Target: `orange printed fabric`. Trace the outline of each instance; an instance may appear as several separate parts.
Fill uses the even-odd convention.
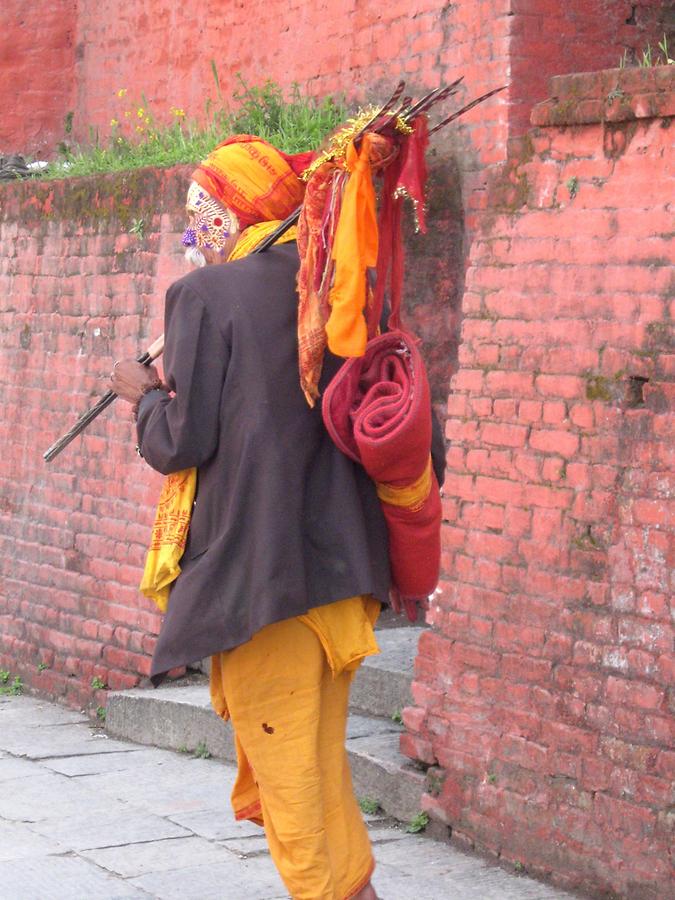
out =
[[[325,325],[330,313],[328,298],[333,272],[333,262],[327,250],[332,244],[339,214],[341,194],[348,174],[326,162],[309,180],[298,224],[298,249],[300,260],[298,279],[298,339],[300,384],[309,405],[313,407],[319,395],[318,387],[326,344]]]
[[[210,194],[236,214],[242,227],[265,221],[283,220],[302,203],[305,186],[298,176],[310,162],[313,154],[309,153],[290,155],[281,152],[265,141],[252,135],[238,135],[217,146],[192,174],[193,180],[197,182]]]
[[[197,468],[190,468],[169,475],[165,479],[157,509],[140,588],[141,593],[153,600],[162,612],[166,611],[171,583],[177,578],[181,571],[179,563],[184,551],[191,515],[197,480]]]

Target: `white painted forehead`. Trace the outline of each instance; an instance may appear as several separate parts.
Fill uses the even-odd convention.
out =
[[[217,201],[212,197],[196,182],[192,181],[189,186],[187,194],[186,208],[188,212],[200,212],[204,210],[205,205],[217,204]]]

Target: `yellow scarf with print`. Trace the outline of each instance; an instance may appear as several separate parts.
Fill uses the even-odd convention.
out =
[[[170,587],[181,572],[180,563],[185,547],[197,484],[197,468],[189,468],[167,475],[160,495],[140,588],[141,593],[154,601],[160,611],[165,612],[168,604]],[[279,220],[252,225],[243,231],[227,262],[241,259],[248,255],[281,224]],[[297,229],[292,226],[276,243],[280,244],[296,240]]]

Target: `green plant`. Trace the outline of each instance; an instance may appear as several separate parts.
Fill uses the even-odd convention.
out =
[[[72,146],[64,141],[59,148],[61,159],[39,174],[41,178],[63,178],[149,166],[159,167],[198,162],[229,135],[239,132],[256,134],[289,154],[318,147],[329,132],[346,119],[348,112],[342,99],[308,97],[295,83],[286,95],[279,86],[268,80],[259,86],[250,86],[240,75],[230,105],[224,100],[216,67],[212,61],[217,98],[217,102],[207,101],[200,117],[189,117],[184,109],[173,106],[154,112],[144,97],[134,100],[123,87],[115,92],[115,105],[111,105],[110,138],[102,145],[98,133],[92,128],[87,146]]]
[[[578,178],[576,176],[569,178],[566,182],[566,186],[569,192],[570,198],[573,199],[576,195],[578,191],[579,185]]]
[[[24,686],[20,676],[15,676],[10,683],[11,675],[8,670],[0,670],[0,690],[0,694],[5,695],[14,695],[14,696],[22,694]]]
[[[490,784],[494,785],[497,781],[497,775],[494,773],[489,773],[486,778],[486,781]]]
[[[48,664],[43,662],[40,662],[37,667],[38,671],[38,672],[42,672],[50,668]]]
[[[670,57],[667,36],[664,32],[662,40],[658,42],[658,46],[660,53],[654,51],[649,43],[640,56],[633,51],[625,50],[619,62],[619,68],[625,68],[635,64],[639,67],[644,68],[665,65],[675,65],[675,59]]]
[[[142,218],[137,219],[133,217],[131,226],[129,227],[128,232],[137,236],[141,240],[144,238],[145,220]]]
[[[514,871],[517,873],[521,873],[525,872],[525,867],[523,863],[519,861],[515,861],[514,864]]]
[[[189,752],[187,745],[183,744],[178,747],[178,752],[184,754],[188,754]]]
[[[620,99],[625,99],[626,95],[624,91],[620,88],[616,87],[607,94],[606,99],[606,103],[611,103],[615,100]]]
[[[394,723],[398,724],[402,724],[403,720],[402,718],[402,714],[401,710],[397,710],[391,715],[391,719]]]
[[[212,755],[208,749],[205,742],[201,741],[197,746],[193,752],[193,758],[209,759]]]
[[[424,831],[429,823],[429,815],[425,812],[421,811],[413,817],[406,828],[406,832],[411,833],[419,833]]]
[[[102,706],[98,706],[96,710],[96,716],[101,722],[105,722],[106,718],[106,709]]]
[[[659,48],[663,55],[663,61],[659,64],[675,65],[675,59],[671,58],[669,54],[667,35],[664,33],[662,40],[658,44]]]
[[[359,798],[359,806],[362,812],[367,815],[374,815],[379,811],[380,807],[378,800],[368,797]]]
[[[105,689],[107,686],[104,680],[98,676],[94,676],[91,681],[91,686],[94,690],[98,690]]]

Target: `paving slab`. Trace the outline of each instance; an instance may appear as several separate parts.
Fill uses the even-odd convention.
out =
[[[30,825],[30,829],[37,834],[67,843],[68,847],[78,852],[87,850],[163,840],[169,838],[190,836],[190,831],[167,819],[121,804],[109,802],[101,814],[93,814],[84,809],[79,815],[63,818],[46,820]]]
[[[230,862],[198,866],[167,872],[152,873],[127,882],[142,889],[153,897],[165,900],[239,900],[286,900],[288,894],[271,860],[265,857],[241,859],[232,853]]]
[[[217,800],[226,806],[234,783],[235,771],[223,770],[222,764],[209,760],[185,758],[175,755],[173,760],[153,766],[142,766],[137,769],[83,776],[77,779],[77,784],[85,784],[89,790],[116,800],[127,802],[140,809],[162,816],[211,808]],[[189,791],[184,790],[185,785],[189,785]]]
[[[192,812],[181,812],[169,815],[169,820],[198,835],[210,840],[219,841],[249,837],[258,837],[262,832],[262,828],[249,821],[236,821],[232,816],[228,805],[221,803],[218,807]]]
[[[80,857],[47,856],[43,858],[21,859],[0,863],[0,900],[86,900],[146,900],[153,895],[96,867]]]
[[[7,724],[0,718],[0,730],[3,748],[12,755],[37,760],[63,756],[70,756],[95,753],[114,752],[124,749],[123,745],[95,727],[86,724],[74,723],[53,724],[40,728],[23,725]]]
[[[231,861],[231,853],[223,846],[193,835],[157,840],[84,851],[81,855],[95,863],[100,867],[127,878],[136,877],[152,872],[163,872]]]
[[[58,774],[46,772],[40,768],[34,778],[19,778],[5,781],[0,792],[0,817],[7,821],[35,822],[47,819],[57,819],[79,814],[84,810],[105,812],[111,805],[110,799],[87,789],[80,784]]]
[[[98,753],[86,754],[70,757],[61,757],[42,759],[39,763],[45,768],[72,777],[121,771],[137,770],[143,766],[154,766],[175,756],[169,751],[152,748],[140,748],[134,747],[130,749],[118,750],[107,753]],[[0,780],[2,767],[0,764]]]
[[[262,830],[258,835],[249,836],[244,838],[229,839],[220,843],[228,850],[236,854],[243,859],[264,854],[269,855],[269,849],[265,835]]]
[[[4,729],[10,724],[36,728],[43,728],[49,725],[84,723],[89,721],[84,713],[62,707],[39,698],[21,694],[20,702],[15,702],[20,698],[0,695],[0,728]]]
[[[33,762],[22,758],[8,757],[0,758],[0,783],[8,780],[35,775],[35,766]]]
[[[391,894],[389,883],[397,884],[396,900],[417,900],[421,897],[437,900],[559,900],[571,895],[560,890],[510,872],[490,861],[461,851],[445,843],[434,841],[421,842],[410,834],[403,841],[378,845],[376,853],[378,863],[374,883],[384,895]],[[408,886],[407,877],[412,881]]]
[[[55,840],[49,839],[36,833],[26,824],[19,822],[13,822],[0,819],[0,862],[29,857],[38,857],[67,852],[69,848]]]

